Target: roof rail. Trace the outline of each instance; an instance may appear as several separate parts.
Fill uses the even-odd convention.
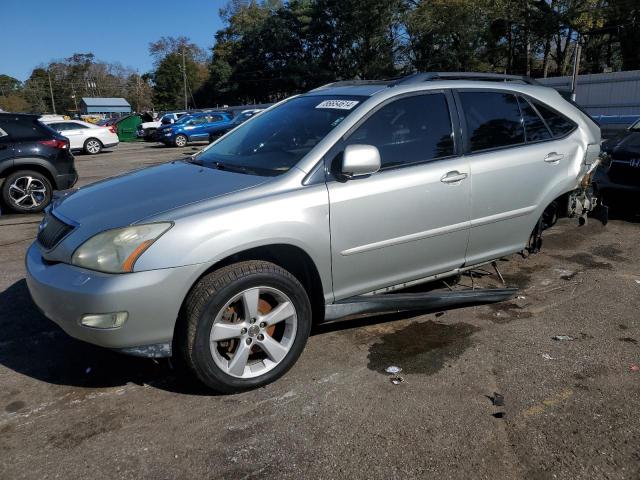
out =
[[[541,84],[529,76],[523,76],[492,73],[462,72],[427,72],[423,73],[417,73],[403,77],[396,81],[391,86],[429,81],[442,80],[468,80],[487,81],[510,82],[517,82],[532,85],[539,85]]]
[[[347,86],[356,86],[379,85],[388,85],[393,82],[390,80],[343,80],[329,83],[316,88],[310,91],[318,91],[330,88],[340,87]]]

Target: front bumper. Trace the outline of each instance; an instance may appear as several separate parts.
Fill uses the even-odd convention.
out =
[[[196,265],[124,274],[108,274],[96,272],[61,263],[50,264],[43,259],[37,246],[33,244],[29,249],[26,257],[27,285],[34,301],[44,315],[60,326],[68,335],[83,341],[105,347],[119,349],[132,354],[155,356],[169,356],[171,352],[170,346],[173,338],[175,323],[182,303],[190,287],[198,277],[200,266]],[[130,315],[122,327],[110,329],[101,329],[82,326],[80,321],[83,314],[116,312],[125,311]]]

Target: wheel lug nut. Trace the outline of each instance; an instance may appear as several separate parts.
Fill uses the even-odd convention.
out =
[[[257,339],[261,341],[264,340],[264,336],[263,334],[259,334],[257,337]]]
[[[243,334],[243,335],[247,333],[247,328],[242,328],[241,330],[241,334]]]
[[[246,340],[246,344],[249,345],[252,343],[252,339],[251,338],[247,338]]]
[[[256,320],[255,318],[251,318],[250,323],[253,324],[257,321]]]
[[[260,324],[260,328],[264,328],[266,326],[266,322],[261,322]]]

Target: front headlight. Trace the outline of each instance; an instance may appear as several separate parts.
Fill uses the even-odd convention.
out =
[[[94,236],[81,245],[74,253],[72,257],[72,264],[81,267],[107,273],[121,273],[132,272],[136,261],[146,250],[149,246],[170,228],[173,224],[166,222],[133,226],[105,231]]]

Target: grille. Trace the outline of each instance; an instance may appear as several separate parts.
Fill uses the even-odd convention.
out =
[[[47,214],[44,219],[41,225],[45,225],[39,232],[37,236],[37,240],[44,248],[48,250],[54,247],[68,234],[74,229],[74,227],[63,222],[51,214]]]

